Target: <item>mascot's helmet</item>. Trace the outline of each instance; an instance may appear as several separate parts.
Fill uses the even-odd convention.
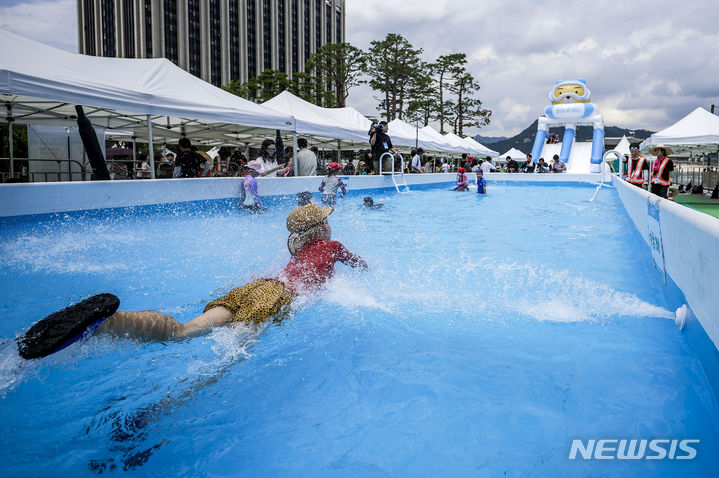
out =
[[[586,84],[585,79],[581,78],[573,80],[561,80],[556,83],[554,89],[549,93],[549,97],[552,104],[583,103],[588,103],[590,100],[591,93]]]

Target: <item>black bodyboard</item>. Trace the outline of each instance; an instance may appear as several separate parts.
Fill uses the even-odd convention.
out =
[[[114,294],[102,293],[91,297],[65,309],[53,313],[36,323],[21,337],[17,339],[20,356],[26,359],[40,358],[51,354],[82,338],[87,333],[91,333],[105,320],[115,313],[119,307],[120,301]]]

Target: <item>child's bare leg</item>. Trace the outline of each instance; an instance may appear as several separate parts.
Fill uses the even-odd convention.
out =
[[[119,311],[114,314],[98,329],[98,333],[105,333],[120,336],[127,336],[149,340],[167,340],[175,338],[183,338],[189,336],[198,335],[207,331],[212,327],[222,325],[230,321],[233,316],[232,312],[223,307],[215,307],[186,323],[179,323],[172,316],[156,311],[149,310],[136,312]]]

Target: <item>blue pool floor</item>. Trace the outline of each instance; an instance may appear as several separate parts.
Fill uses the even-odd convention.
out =
[[[603,190],[592,204],[593,187],[575,185],[528,186],[490,183],[487,197],[435,188],[403,194],[374,193],[386,206],[373,212],[361,209],[362,195],[348,195],[330,217],[334,237],[368,260],[371,269],[363,273],[343,267],[318,295],[300,300],[289,319],[257,331],[246,327],[223,328],[193,340],[157,344],[97,337],[41,361],[22,362],[11,339],[44,315],[95,292],[116,292],[126,310],[159,309],[185,322],[201,311],[207,301],[255,277],[275,274],[287,261],[285,218],[292,207],[291,200],[272,203],[268,214],[253,217],[223,201],[40,218],[2,224],[0,252],[7,259],[0,273],[3,342],[0,348],[0,417],[5,427],[0,446],[6,476],[122,474],[192,476],[709,476],[716,468],[719,424],[717,404],[701,365],[672,320],[659,273],[613,190]],[[568,460],[572,439],[699,438],[695,460]]]

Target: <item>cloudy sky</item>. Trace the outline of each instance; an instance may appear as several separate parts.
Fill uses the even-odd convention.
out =
[[[443,54],[463,52],[470,58],[468,67],[481,84],[479,97],[493,113],[491,124],[478,132],[483,135],[514,135],[538,117],[548,102],[548,94],[557,80],[584,77],[592,93],[592,99],[609,125],[656,130],[666,127],[699,106],[719,105],[719,13],[714,0],[632,0],[624,2],[604,0],[582,1],[563,0],[346,0],[347,41],[365,50],[372,39],[383,39],[387,33],[400,33],[417,48],[423,48],[425,61],[431,61]],[[0,27],[51,45],[73,51],[77,50],[76,0],[42,0],[32,1],[0,0]],[[374,93],[365,87],[351,91],[348,103],[366,114],[376,115]]]

